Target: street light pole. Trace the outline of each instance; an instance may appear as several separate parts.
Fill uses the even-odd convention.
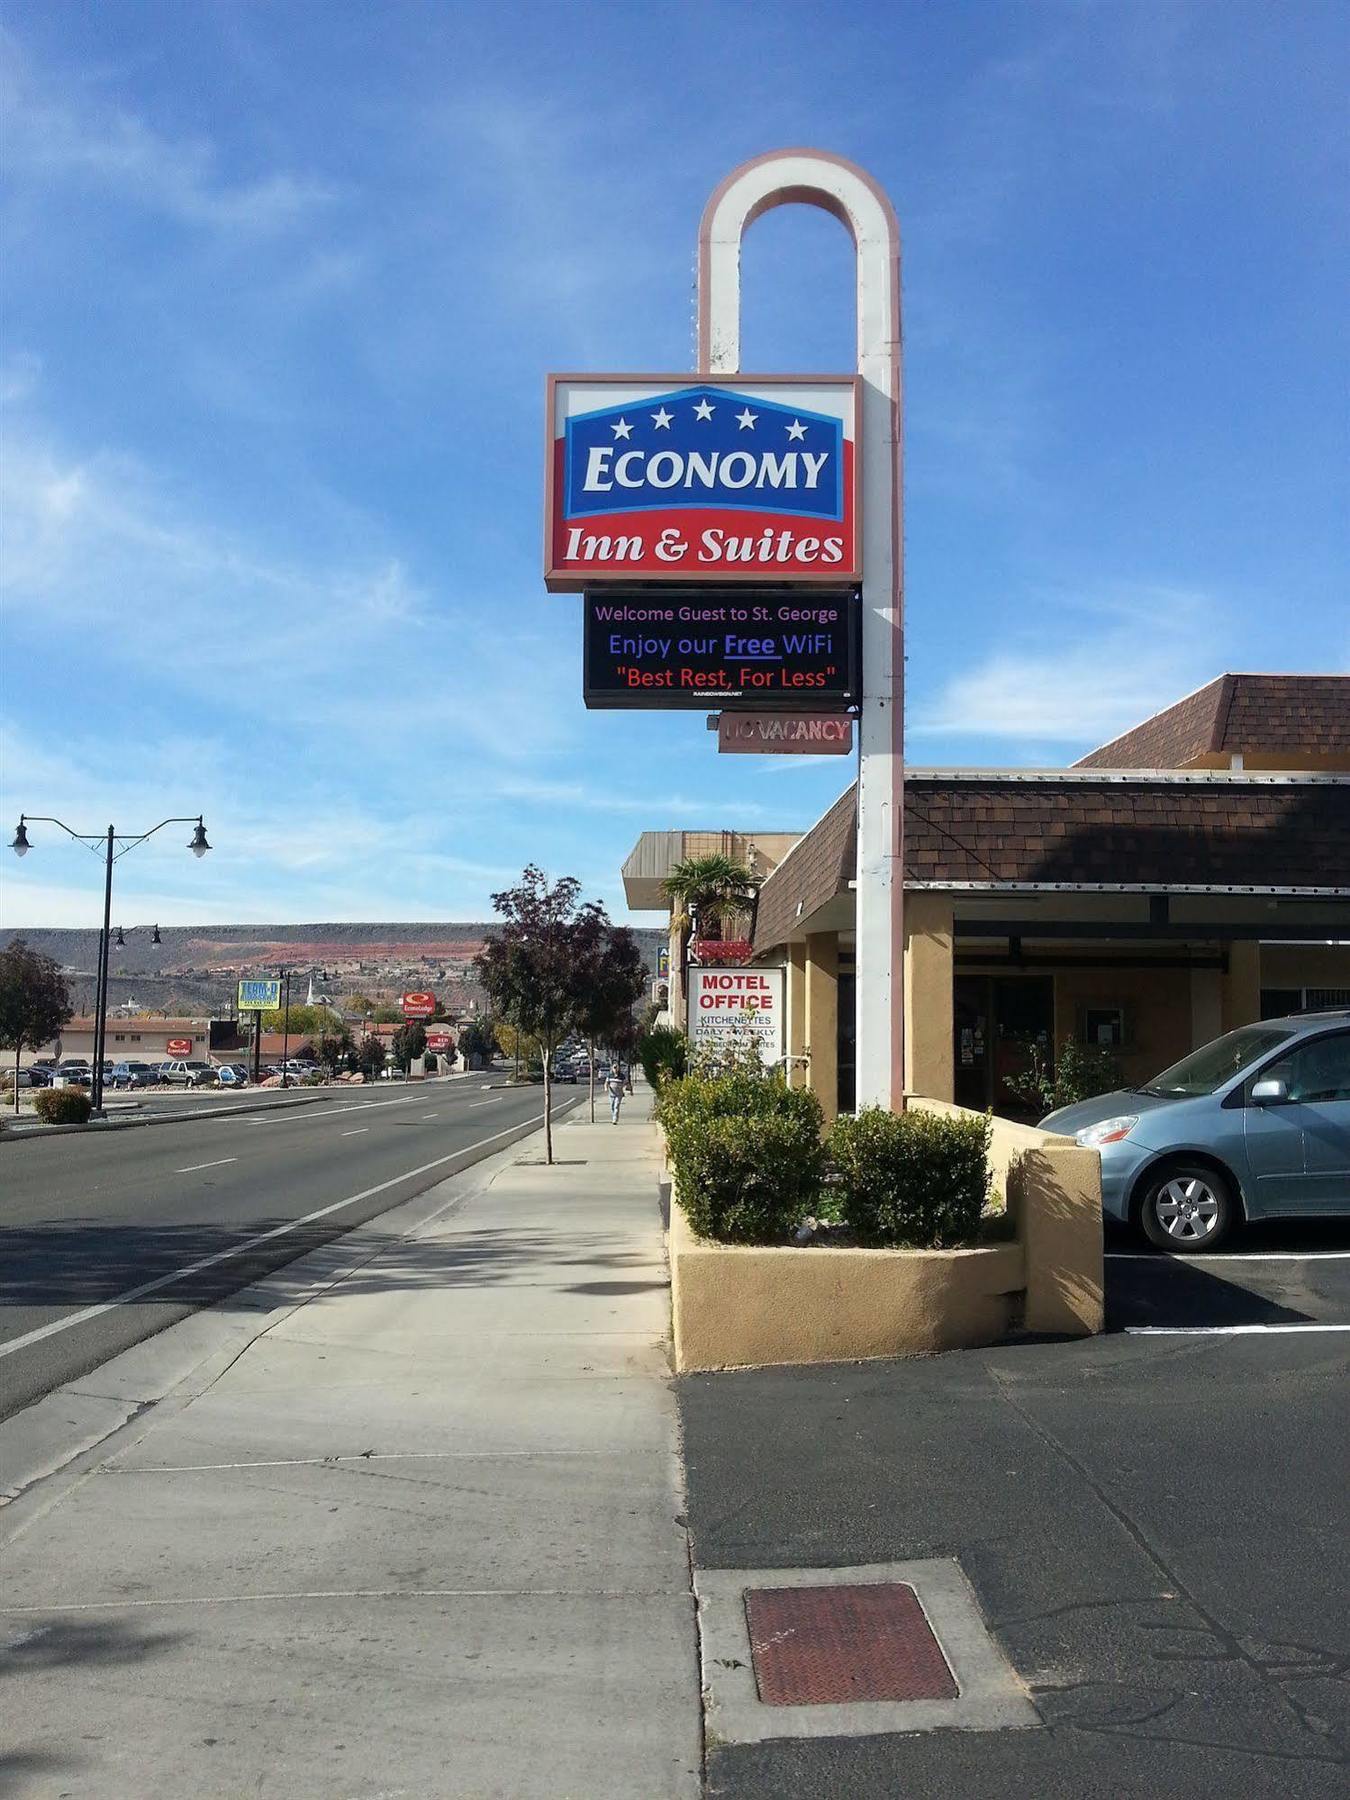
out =
[[[114,862],[170,824],[189,823],[195,827],[187,848],[199,859],[210,850],[202,815],[168,817],[144,833],[119,836],[111,823],[105,833],[89,834],[78,832],[54,816],[21,814],[11,849],[22,859],[32,847],[25,830],[28,822],[53,824],[105,860],[105,900],[100,942],[96,983],[93,1066],[91,1086],[92,1113],[101,1117],[103,1097],[103,1063],[106,1046],[106,1020],[108,996],[108,969],[111,932],[111,905]]]
[[[109,825],[106,839],[105,902],[100,947],[99,969],[96,987],[96,1001],[92,1090],[91,1095],[93,1113],[101,1116],[103,1100],[103,1065],[106,1040],[106,1020],[108,1001],[108,975],[113,868],[115,845],[114,827]]]
[[[283,1090],[290,1085],[287,1067],[289,1036],[289,1020],[291,981],[292,972],[289,968],[278,969],[278,974],[284,981],[283,1037],[282,1082]]]

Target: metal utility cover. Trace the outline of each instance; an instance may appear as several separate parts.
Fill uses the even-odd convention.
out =
[[[744,1599],[757,1687],[761,1701],[772,1706],[956,1699],[959,1689],[912,1585],[880,1582],[869,1585],[748,1590]]]

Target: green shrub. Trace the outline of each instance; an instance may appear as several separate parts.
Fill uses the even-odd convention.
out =
[[[1005,1078],[1006,1087],[1040,1116],[1120,1088],[1124,1079],[1120,1059],[1110,1047],[1080,1044],[1075,1039],[1066,1039],[1061,1046],[1051,1074],[1039,1045],[1029,1045],[1027,1067]]]
[[[808,1089],[788,1089],[781,1079],[743,1071],[719,1076],[695,1074],[667,1080],[658,1093],[657,1115],[664,1131],[678,1199],[694,1231],[702,1237],[724,1242],[783,1243],[803,1217],[815,1210],[825,1171],[820,1103]]]
[[[639,1039],[638,1054],[646,1079],[654,1091],[659,1090],[665,1081],[683,1076],[687,1067],[688,1041],[683,1033],[670,1026],[653,1025]]]
[[[34,1097],[35,1112],[43,1121],[53,1124],[82,1124],[88,1121],[92,1108],[90,1096],[78,1087],[50,1088],[39,1090]]]
[[[840,1115],[830,1135],[829,1151],[842,1180],[841,1205],[844,1218],[863,1245],[947,1248],[974,1241],[991,1182],[988,1161],[991,1125],[987,1117],[946,1117],[921,1111],[895,1114],[869,1107],[856,1116]]]

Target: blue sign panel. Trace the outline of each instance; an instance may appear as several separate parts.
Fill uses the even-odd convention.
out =
[[[843,518],[843,421],[800,407],[784,406],[722,388],[694,387],[655,395],[635,405],[614,406],[567,419],[564,427],[566,517],[574,517],[685,505],[790,515],[840,522]]]

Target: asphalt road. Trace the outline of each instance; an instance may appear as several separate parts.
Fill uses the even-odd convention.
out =
[[[512,1128],[542,1118],[541,1090],[493,1088],[488,1074],[447,1082],[340,1091],[255,1114],[221,1098],[184,1123],[11,1142],[0,1151],[0,1417],[7,1416],[201,1306],[218,1301],[293,1258],[396,1206],[502,1146]],[[555,1105],[555,1116],[575,1103],[570,1095]]]
[[[1346,1446],[1350,1441],[1350,1223],[1263,1227],[1226,1254],[1181,1260],[1116,1241],[1107,1264],[1108,1332],[1092,1341],[1017,1343],[919,1360],[681,1377],[679,1391],[695,1566],[788,1569],[954,1556],[970,1581],[990,1629],[1035,1701],[1041,1728],[1006,1732],[951,1731],[710,1746],[707,1793],[725,1800],[923,1800],[1027,1794],[1050,1800],[1183,1794],[1190,1800],[1226,1800],[1234,1793],[1280,1800],[1327,1800],[1345,1794],[1350,1725],[1344,1675],[1350,1659],[1345,1592],[1350,1573]]]

